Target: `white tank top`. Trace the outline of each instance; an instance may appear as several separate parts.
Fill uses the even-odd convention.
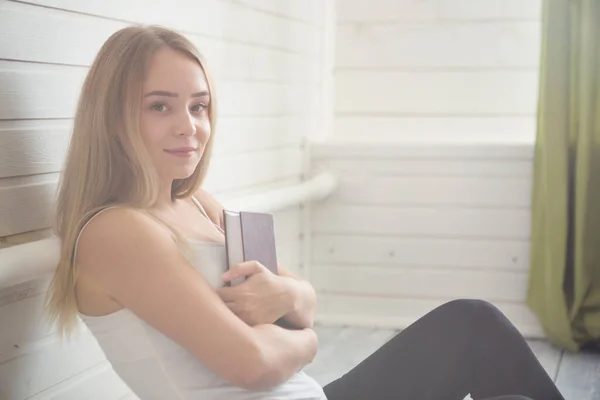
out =
[[[94,317],[79,314],[82,320],[94,336],[114,370],[140,400],[310,400],[327,400],[320,385],[303,371],[299,371],[287,381],[269,391],[251,391],[234,386],[205,366],[195,357],[185,349],[138,317],[128,309],[122,309],[106,316]],[[221,274],[226,270],[225,245],[214,242],[189,241],[193,251],[187,259],[198,273],[202,274],[214,288],[222,286]],[[210,220],[199,202],[193,198],[200,211]],[[107,207],[92,218],[107,210]]]

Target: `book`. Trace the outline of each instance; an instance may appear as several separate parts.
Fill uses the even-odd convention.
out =
[[[223,212],[224,219],[225,243],[228,268],[243,262],[254,260],[259,262],[273,273],[278,275],[278,270],[273,215],[268,213],[229,210],[225,209]],[[240,277],[231,281],[231,285],[236,285],[243,282],[246,278]]]

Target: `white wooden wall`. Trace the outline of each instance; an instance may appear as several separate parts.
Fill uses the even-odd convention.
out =
[[[221,198],[299,182],[306,171],[305,138],[320,128],[322,116],[323,3],[319,0],[217,0],[139,1],[96,0],[92,1],[56,0],[4,1],[0,2],[0,246],[4,247],[48,236],[48,219],[54,197],[58,173],[61,168],[80,86],[87,70],[101,44],[113,32],[132,23],[158,23],[184,32],[207,57],[212,71],[216,76],[220,111],[215,159],[205,187]],[[85,333],[71,343],[59,343],[49,327],[41,319],[42,300],[47,281],[42,280],[0,290],[0,400],[43,399],[93,399],[104,400],[130,398],[129,391],[112,372],[92,337]],[[302,233],[304,228],[300,207],[276,214],[279,258],[291,270],[298,270],[303,247]]]
[[[531,143],[462,143],[375,143],[321,144],[313,148],[313,169],[330,169],[340,176],[340,187],[332,197],[312,209],[312,239],[311,278],[319,294],[319,321],[325,323],[404,328],[437,306],[456,298],[475,298],[487,300],[498,306],[525,336],[539,337],[542,332],[536,320],[525,304],[528,272],[530,224],[530,201],[533,148]]]
[[[541,0],[338,0],[334,69],[335,131],[331,142],[313,147],[313,170],[329,169],[340,174],[341,187],[333,197],[312,209],[311,277],[319,291],[319,320],[325,322],[402,328],[447,300],[465,297],[487,299],[500,307],[525,335],[541,335],[538,323],[525,305],[528,262],[531,174],[537,98]]]
[[[461,135],[477,136],[494,135],[533,136],[537,98],[541,5],[541,0],[337,0],[337,20],[335,66],[335,138],[341,140],[394,140],[402,136],[411,137]]]

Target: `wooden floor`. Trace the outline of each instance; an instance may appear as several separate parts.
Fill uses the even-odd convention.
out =
[[[317,330],[320,340],[319,351],[314,362],[304,370],[323,386],[342,375],[368,356],[397,333],[392,330],[359,328],[351,327],[339,327],[317,326]],[[566,400],[600,400],[600,354],[585,353],[579,354],[573,354],[556,349],[544,341],[529,341],[530,346],[550,376],[553,378]]]

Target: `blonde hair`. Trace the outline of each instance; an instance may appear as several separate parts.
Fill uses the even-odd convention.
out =
[[[196,60],[204,71],[211,95],[208,113],[211,129],[213,134],[216,113],[213,87],[202,56],[187,38],[171,30],[156,26],[133,26],[117,31],[103,44],[92,65],[83,84],[74,120],[72,135],[65,165],[61,175],[53,225],[56,233],[61,240],[60,260],[50,284],[46,306],[47,316],[51,323],[57,323],[59,334],[68,334],[76,325],[78,312],[75,294],[77,272],[74,260],[77,237],[84,224],[96,213],[107,206],[118,205],[143,210],[153,205],[158,197],[158,176],[144,145],[139,130],[139,114],[141,106],[143,82],[147,74],[151,58],[159,49],[167,47],[180,52]],[[198,190],[206,174],[210,160],[215,136],[211,134],[199,165],[190,177],[173,181],[171,193],[173,199],[189,197]]]

